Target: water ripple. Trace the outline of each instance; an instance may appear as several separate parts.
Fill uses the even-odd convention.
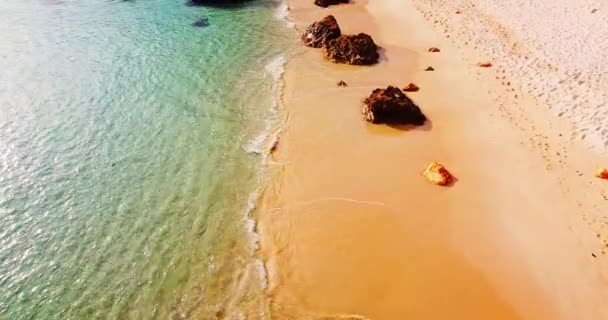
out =
[[[243,139],[253,139],[272,116],[273,80],[264,73],[264,65],[284,50],[290,36],[280,21],[275,20],[271,2],[255,1],[245,7],[232,9],[189,7],[173,0],[113,1],[6,0],[0,4],[0,141],[3,152],[0,156],[0,319],[77,319],[100,318],[108,319],[191,317],[207,318],[223,310],[236,299],[251,299],[234,285],[252,262],[245,219],[250,192],[257,188],[260,162],[242,150]],[[204,14],[211,26],[201,30],[190,25]]]

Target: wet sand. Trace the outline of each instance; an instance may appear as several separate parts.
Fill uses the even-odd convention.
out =
[[[271,317],[281,319],[608,319],[608,285],[606,279],[603,235],[597,234],[587,220],[601,220],[606,207],[602,194],[605,190],[589,173],[602,161],[572,141],[559,139],[570,130],[568,124],[550,116],[537,100],[517,91],[518,98],[494,76],[501,63],[485,70],[468,61],[468,52],[453,47],[454,38],[445,38],[409,1],[379,0],[369,4],[361,2],[321,9],[308,0],[290,0],[290,17],[298,30],[330,13],[336,17],[344,33],[368,32],[383,49],[380,64],[370,67],[336,65],[324,60],[319,49],[303,48],[286,66],[283,100],[288,119],[274,158],[275,178],[266,193],[258,215],[262,254],[268,273]],[[421,87],[419,92],[408,94],[431,120],[421,128],[399,128],[365,123],[360,113],[361,102],[374,88],[392,85],[403,86],[412,81]],[[454,185],[444,188],[431,185],[420,175],[428,163],[435,160],[445,164],[456,177]],[[518,103],[493,94],[503,90]],[[428,47],[440,47],[441,53],[427,53]],[[432,72],[423,71],[429,64],[436,69]],[[342,79],[349,87],[335,86]]]

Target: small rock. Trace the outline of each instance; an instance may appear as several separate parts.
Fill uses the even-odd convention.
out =
[[[348,86],[346,82],[342,80],[340,80],[337,84],[337,86],[341,87],[345,87]]]
[[[604,168],[600,168],[596,169],[594,176],[595,174],[595,178],[596,177],[600,179],[608,180],[608,169]]]
[[[435,47],[432,47],[428,49],[428,51],[433,53],[440,52],[440,49]]]
[[[419,126],[424,124],[426,120],[426,116],[421,111],[419,107],[397,87],[389,86],[385,89],[375,89],[371,94],[364,102],[362,110],[366,120],[376,124],[380,123],[395,124],[410,124]]]
[[[415,92],[419,90],[420,89],[417,85],[413,83],[409,83],[409,84],[405,86],[402,90],[408,92]]]
[[[343,3],[349,3],[349,0],[315,0],[314,3],[317,6],[325,8],[331,5],[335,5]]]
[[[192,24],[192,26],[197,27],[203,28],[209,26],[209,22],[207,18],[202,18],[200,19],[199,19]]]
[[[215,315],[218,320],[224,319],[225,313],[223,310],[218,310]]]
[[[333,15],[329,15],[319,21],[315,22],[308,27],[301,37],[301,38],[305,45],[311,47],[320,48],[325,46],[329,40],[335,39],[341,36],[341,31],[337,21]]]
[[[426,71],[434,71],[435,70],[432,66],[428,66],[425,70]]]
[[[422,174],[432,183],[441,186],[447,186],[453,181],[453,177],[451,173],[441,164],[437,162],[432,162],[424,171]]]
[[[323,47],[323,52],[326,58],[336,63],[342,63],[354,65],[370,65],[378,62],[379,56],[377,49],[378,48],[371,37],[364,33],[360,33],[357,35],[342,35],[335,39],[329,40],[327,44]]]
[[[494,65],[490,62],[485,62],[481,63],[478,63],[478,66],[484,68],[488,68],[493,66]]]
[[[592,257],[596,258],[598,257],[594,254],[596,253],[592,253]]]
[[[456,10],[455,14],[456,13],[457,14],[461,14],[461,11],[460,10]]]
[[[277,151],[279,144],[279,138],[278,136],[271,146],[269,150],[270,153],[272,154]]]
[[[593,9],[591,12],[592,14],[597,12],[599,10],[597,9]]]

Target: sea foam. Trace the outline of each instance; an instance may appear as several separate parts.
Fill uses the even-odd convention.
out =
[[[285,62],[286,64],[286,59],[284,55],[278,55],[272,59],[265,67],[266,70],[271,77],[274,82],[273,85],[275,88],[278,87],[278,82],[281,78],[285,70],[284,71]]]
[[[295,24],[288,19],[289,13],[289,6],[286,2],[282,2],[277,8],[275,15],[276,18],[280,20],[284,21],[289,28],[295,28]]]
[[[256,189],[251,192],[248,198],[244,214],[243,228],[247,235],[249,253],[253,256],[252,266],[255,276],[262,290],[265,290],[268,286],[268,279],[266,267],[263,261],[255,257],[255,253],[259,248],[261,237],[257,229],[257,222],[253,215],[258,205],[267,181],[268,165],[271,146],[277,141],[283,122],[279,112],[280,98],[283,84],[282,79],[285,69],[286,59],[284,55],[278,55],[270,59],[265,66],[265,76],[270,82],[272,97],[265,112],[264,118],[264,122],[258,132],[243,145],[243,149],[248,153],[260,156],[260,166],[259,170],[256,174]],[[283,10],[279,12],[286,12],[286,4]]]
[[[261,131],[243,145],[243,149],[248,153],[251,153],[261,155],[266,158],[272,144],[278,139],[278,135],[280,124],[280,119],[278,119],[278,109],[280,92],[282,89],[282,82],[281,80],[284,73],[286,60],[283,55],[278,55],[271,60],[265,67],[266,74],[272,80],[272,89],[274,96],[269,106],[269,114]]]

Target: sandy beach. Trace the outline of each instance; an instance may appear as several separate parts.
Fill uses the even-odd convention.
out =
[[[290,19],[301,33],[309,24],[330,14],[335,16],[344,34],[369,33],[382,48],[380,63],[371,67],[338,65],[325,60],[320,50],[303,47],[286,65],[282,103],[288,118],[272,163],[275,174],[258,211],[258,230],[262,236],[260,253],[268,273],[268,294],[273,319],[608,319],[608,183],[593,177],[594,168],[608,163],[602,150],[605,97],[599,90],[606,74],[590,63],[565,64],[560,51],[577,33],[548,40],[542,36],[550,19],[558,20],[568,4],[553,3],[546,20],[535,20],[508,9],[504,15],[494,15],[489,1],[468,1],[460,7],[440,1],[428,4],[424,1],[379,0],[319,8],[309,0],[289,0]],[[361,117],[361,103],[373,89],[393,85],[401,87],[412,81],[421,87],[419,92],[408,93],[430,120],[423,127],[405,129],[367,123]],[[431,161],[441,161],[456,176],[454,185],[443,188],[431,184],[420,174]],[[585,11],[605,18],[608,9],[585,2]],[[594,48],[592,56],[566,56],[572,59],[608,59]],[[515,27],[519,19],[526,19],[528,39]],[[592,32],[579,33],[588,39],[604,39]],[[491,61],[492,68],[478,68],[477,63]],[[545,8],[535,4],[536,15],[542,15]],[[428,47],[439,47],[442,52],[428,53]],[[526,6],[522,1],[513,1],[512,6]],[[335,86],[342,79],[348,87]],[[423,71],[431,65],[436,71]],[[583,74],[572,79],[572,72]],[[578,23],[575,28],[589,27]]]

